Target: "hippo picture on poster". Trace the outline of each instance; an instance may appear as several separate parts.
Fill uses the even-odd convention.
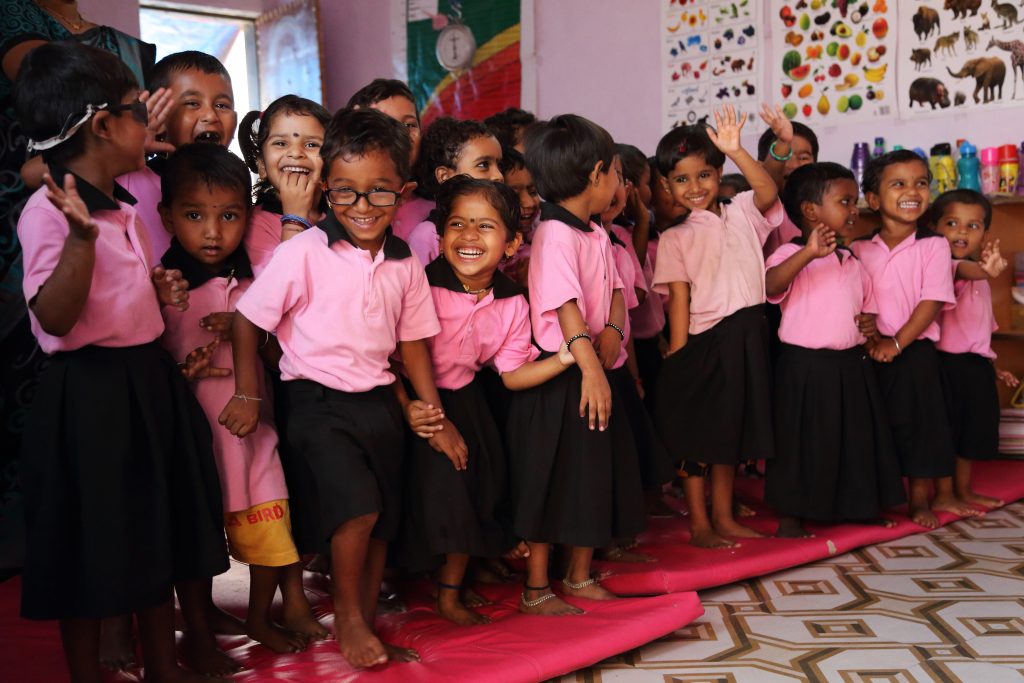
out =
[[[917,78],[910,86],[909,96],[911,106],[919,103],[921,107],[930,106],[933,111],[937,107],[944,109],[950,107],[950,99],[948,90],[943,82],[934,78]]]

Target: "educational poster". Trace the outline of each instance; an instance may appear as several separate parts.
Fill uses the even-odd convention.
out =
[[[420,108],[424,125],[442,115],[481,120],[506,108],[520,106],[522,71],[520,59],[520,0],[406,0],[406,30],[407,80]]]
[[[896,0],[771,0],[772,59],[770,80],[775,91],[769,100],[782,104],[788,118],[814,125],[837,125],[849,121],[861,121],[890,116],[896,114]]]
[[[899,23],[899,100],[901,117],[910,119],[956,112],[963,113],[973,110],[1003,108],[1024,102],[1024,8],[1015,0],[902,0]]]
[[[712,110],[730,103],[749,116],[745,131],[760,132],[765,126],[757,115],[762,99],[762,60],[765,53],[762,37],[762,0],[661,0],[663,4],[661,29],[663,98],[663,130],[705,120],[713,124]]]

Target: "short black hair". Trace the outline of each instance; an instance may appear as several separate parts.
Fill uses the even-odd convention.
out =
[[[526,169],[526,159],[520,152],[513,147],[502,146],[502,157],[499,168],[503,175],[515,170]]]
[[[479,122],[472,120],[460,120],[450,117],[439,117],[425,131],[421,140],[420,154],[418,158],[415,173],[419,189],[426,198],[435,198],[440,185],[437,180],[435,171],[439,166],[455,170],[463,147],[470,141],[480,137],[491,137],[492,133]]]
[[[518,230],[521,215],[519,201],[516,192],[503,183],[473,178],[463,173],[452,178],[440,186],[437,196],[438,235],[443,233],[456,200],[460,197],[471,195],[481,195],[496,209],[506,228],[506,242],[513,241]]]
[[[526,131],[525,141],[527,165],[539,193],[548,202],[558,202],[582,194],[590,183],[589,176],[596,164],[601,161],[603,174],[610,172],[613,159],[616,155],[615,143],[607,131],[592,121],[574,114],[565,114],[554,117],[549,121],[536,123]]]
[[[780,198],[787,215],[794,225],[803,227],[802,203],[806,201],[817,205],[821,204],[830,184],[837,180],[844,179],[856,182],[854,174],[844,166],[831,162],[814,162],[800,167],[792,172],[781,194]]]
[[[263,111],[250,111],[240,121],[238,138],[239,146],[246,164],[253,173],[259,173],[258,163],[262,156],[262,147],[266,142],[272,127],[273,120],[280,115],[296,115],[313,116],[326,128],[331,118],[330,113],[321,105],[311,100],[294,95],[284,95],[273,102]],[[256,203],[263,204],[276,198],[277,192],[267,179],[259,179],[253,189]]]
[[[982,194],[972,189],[954,189],[939,195],[930,207],[927,222],[932,228],[936,227],[944,212],[951,204],[958,203],[969,205],[981,206],[984,211],[984,223],[986,231],[991,227],[992,213],[992,203]]]
[[[819,142],[817,136],[809,126],[800,122],[792,121],[794,135],[806,139],[810,145],[813,159],[817,162],[819,151]],[[773,131],[769,128],[763,132],[758,141],[757,152],[759,161],[764,161],[769,157],[771,145],[776,141],[776,137]]]
[[[237,191],[243,199],[243,203],[248,207],[252,190],[251,178],[248,170],[242,160],[222,146],[205,143],[190,143],[180,147],[166,159],[161,178],[161,203],[168,208],[187,189],[201,183],[210,188],[216,187]]]
[[[671,130],[660,139],[656,151],[659,173],[667,179],[679,161],[690,156],[701,156],[710,167],[717,168],[723,168],[725,161],[725,156],[714,144],[709,136],[705,124],[679,126]]]
[[[139,89],[138,82],[128,66],[112,53],[77,42],[54,41],[46,43],[30,51],[23,59],[14,86],[14,101],[18,119],[24,132],[31,140],[40,141],[59,135],[69,126],[85,115],[88,105],[117,105],[130,91]],[[65,142],[42,152],[43,160],[48,164],[62,165],[84,154],[87,123]],[[129,111],[114,115],[132,115]]]
[[[931,181],[931,172],[927,161],[911,150],[904,149],[889,152],[870,160],[867,165],[862,179],[862,190],[865,194],[869,192],[878,194],[880,188],[881,178],[885,168],[896,164],[916,162],[923,164],[927,172],[927,178]]]
[[[195,70],[205,74],[222,76],[231,84],[230,74],[220,60],[214,56],[200,51],[187,50],[167,55],[156,63],[150,72],[148,84],[149,90],[154,92],[158,89],[170,87],[173,75],[189,70]]]
[[[354,93],[348,101],[346,108],[367,108],[381,101],[396,97],[403,97],[413,103],[417,118],[419,121],[419,114],[413,94],[407,84],[399,80],[391,79],[377,78]]]
[[[640,184],[644,173],[647,168],[647,158],[640,149],[630,144],[618,143],[616,146],[617,153],[620,158],[624,178],[636,187]]]
[[[324,143],[320,152],[323,161],[322,178],[327,179],[330,167],[335,159],[346,157],[361,157],[370,152],[379,151],[386,153],[394,163],[396,172],[400,180],[404,183],[409,177],[409,160],[411,149],[411,139],[405,125],[374,109],[364,108],[357,109],[345,108],[335,113],[326,127]]]
[[[752,189],[751,185],[743,175],[739,173],[723,174],[720,179],[719,186],[734,187],[737,193],[749,191]]]
[[[516,107],[510,107],[500,112],[492,115],[484,119],[484,124],[498,140],[503,147],[513,147],[516,143],[516,130],[523,131],[537,121],[537,117],[532,113]]]

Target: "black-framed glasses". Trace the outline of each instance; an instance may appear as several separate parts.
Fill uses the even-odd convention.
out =
[[[143,102],[136,101],[131,103],[114,105],[106,107],[105,110],[111,113],[117,113],[123,111],[130,111],[135,119],[144,125],[148,125],[149,119],[147,105]]]
[[[395,191],[378,189],[367,192],[359,192],[352,189],[344,188],[327,188],[327,197],[330,203],[345,206],[350,206],[356,204],[360,198],[365,198],[370,205],[376,207],[387,207],[396,205],[401,194]]]

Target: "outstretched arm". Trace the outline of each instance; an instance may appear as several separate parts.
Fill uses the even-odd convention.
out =
[[[741,146],[740,134],[747,117],[745,113],[738,118],[734,106],[728,104],[720,111],[714,111],[716,129],[708,129],[708,134],[712,141],[728,158],[734,162],[753,189],[755,206],[762,214],[768,211],[778,200],[778,187],[763,166]]]

